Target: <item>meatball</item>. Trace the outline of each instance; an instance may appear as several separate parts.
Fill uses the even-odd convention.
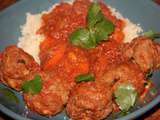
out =
[[[95,82],[88,82],[86,83],[81,83],[76,86],[75,89],[72,90],[68,101],[66,109],[67,113],[72,119],[77,120],[99,120],[103,119],[107,116],[112,112],[112,91],[110,86]]]
[[[125,57],[122,54],[121,50],[119,49],[119,45],[114,41],[108,41],[106,42],[105,42],[99,45],[94,49],[89,50],[89,54],[88,56],[90,57],[88,57],[90,61],[90,70],[96,77],[98,79],[102,77],[104,73],[110,69],[110,67],[112,67],[125,61]]]
[[[138,64],[143,72],[150,72],[148,71],[160,68],[160,45],[154,42],[151,39],[143,37],[138,37],[134,39],[131,43],[123,45],[122,50],[123,54],[130,59]]]
[[[135,88],[139,94],[140,95],[142,94],[144,90],[144,86],[145,78],[144,73],[142,72],[137,64],[130,62],[125,62],[121,64],[116,66],[117,67],[112,68],[108,71],[106,72],[102,78],[102,79],[97,80],[111,85],[112,85],[114,89],[121,84],[132,84]]]
[[[38,65],[30,55],[26,53],[21,49],[13,45],[14,46],[10,46],[5,49],[1,56],[0,68],[1,78],[0,76],[2,83],[3,83],[17,90],[21,90],[21,85],[23,81],[33,79],[34,75],[40,71],[40,69]]]
[[[56,75],[52,76],[46,75],[44,75],[41,77],[43,82],[43,87],[40,93],[36,95],[31,95],[27,93],[24,93],[24,99],[29,109],[42,115],[50,116],[55,115],[63,110],[64,106],[67,102],[70,89],[70,87],[68,83],[64,80]]]
[[[29,95],[25,94],[24,95],[24,99],[27,105],[27,106],[31,111],[36,112],[42,115],[46,115],[49,116],[54,115],[58,113],[62,110],[63,106],[63,101],[62,103],[61,97],[54,93],[49,92],[48,94],[42,93],[33,96],[28,94]]]

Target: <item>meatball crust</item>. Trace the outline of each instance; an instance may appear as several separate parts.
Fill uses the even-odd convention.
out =
[[[13,45],[14,46],[10,46],[5,49],[1,56],[0,70],[1,72],[1,79],[2,83],[3,83],[14,89],[19,90],[21,90],[21,86],[23,81],[28,80],[32,80],[36,73],[37,74],[40,70],[40,69],[38,65],[34,60],[33,57],[28,54],[21,49]]]
[[[36,95],[31,95],[28,93],[24,93],[24,99],[29,109],[42,115],[50,116],[55,115],[63,110],[64,106],[67,102],[69,93],[70,90],[69,85],[66,81],[61,78],[57,77],[59,76],[54,75],[54,77],[47,74],[43,74],[41,78],[42,78],[43,83],[43,87],[40,93]]]
[[[66,109],[68,115],[74,120],[99,120],[104,118],[109,115],[112,111],[112,91],[110,86],[95,82],[88,82],[86,83],[81,83],[75,87],[72,91],[69,98]]]
[[[117,67],[112,68],[108,71],[106,72],[102,78],[103,79],[97,80],[114,86],[112,87],[115,89],[121,84],[132,84],[136,89],[140,96],[143,93],[144,89],[145,78],[144,74],[140,69],[140,68],[137,64],[130,62],[125,62],[121,64],[116,66]]]
[[[143,37],[138,37],[134,39],[133,40],[131,43],[123,45],[122,50],[123,54],[130,59],[138,64],[143,72],[149,72],[151,70],[158,69],[160,66],[160,56],[159,58],[160,54],[160,45],[152,41],[151,39]]]
[[[24,99],[27,105],[27,106],[31,111],[36,112],[42,115],[46,115],[49,116],[54,115],[58,113],[62,110],[63,107],[63,103],[61,97],[56,94],[49,92],[51,93],[45,94],[46,93],[41,93],[37,95],[31,96],[33,95],[25,94],[24,95]]]

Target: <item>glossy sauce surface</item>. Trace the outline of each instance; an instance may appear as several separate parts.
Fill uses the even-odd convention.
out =
[[[73,3],[73,5],[65,3],[62,3],[59,5],[51,12],[47,14],[43,15],[42,20],[43,18],[42,26],[38,32],[39,33],[45,35],[45,40],[41,43],[40,50],[40,56],[42,68],[45,70],[55,72],[59,74],[62,74],[63,77],[68,75],[71,77],[67,79],[74,79],[74,77],[81,74],[90,73],[94,73],[94,74],[97,78],[101,77],[106,70],[107,66],[118,63],[121,61],[120,54],[117,48],[122,42],[124,37],[122,30],[124,26],[125,25],[123,21],[118,19],[114,16],[113,17],[108,7],[102,3],[100,3],[100,5],[102,12],[106,18],[112,21],[115,26],[115,30],[108,40],[100,44],[95,48],[90,50],[86,50],[81,48],[75,47],[69,42],[69,37],[72,32],[79,28],[85,27],[86,25],[86,18],[88,9],[91,3],[89,0],[78,0]]]

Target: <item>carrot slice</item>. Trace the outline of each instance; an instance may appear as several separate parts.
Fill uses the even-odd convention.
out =
[[[46,62],[43,66],[44,71],[45,70],[49,70],[53,69],[55,65],[58,65],[56,64],[60,61],[64,54],[66,49],[66,44],[59,44],[61,45],[57,45],[55,49],[54,51],[53,49],[53,54],[51,58],[47,61]]]
[[[80,63],[79,66],[78,66],[81,73],[82,74],[88,73],[89,71],[89,64],[87,63]]]
[[[87,58],[83,50],[82,50],[78,48],[70,48],[67,54],[66,53],[66,57],[64,61],[64,70],[68,72],[70,75],[71,76],[74,78],[76,76],[81,74],[85,74],[89,72],[89,63]]]
[[[112,39],[116,41],[118,43],[122,43],[124,38],[124,34],[121,30],[117,30],[117,28],[112,35]]]
[[[40,45],[40,50],[42,51],[47,49],[54,45],[54,40],[49,38],[45,39]]]

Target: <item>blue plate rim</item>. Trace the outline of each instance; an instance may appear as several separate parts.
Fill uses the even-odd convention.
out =
[[[148,104],[133,112],[121,118],[115,119],[118,120],[129,120],[135,118],[136,118],[142,115],[153,108],[155,106],[159,103],[160,103],[160,95],[157,95],[155,99],[153,100]],[[17,120],[34,120],[32,119],[28,118],[30,119],[21,116],[18,114],[12,111],[6,107],[4,105],[0,104],[0,111],[13,118]]]
[[[2,112],[10,117],[11,117],[17,120],[33,120],[31,119],[30,119],[23,117],[16,113],[12,111],[6,107],[4,105],[0,104],[0,111]]]

